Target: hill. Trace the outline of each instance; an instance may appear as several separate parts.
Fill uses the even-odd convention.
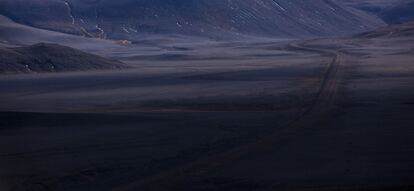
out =
[[[17,23],[4,16],[0,15],[0,43],[5,44],[6,46],[10,45],[25,46],[40,43],[60,44],[64,46],[68,46],[77,49],[91,53],[105,56],[108,55],[108,51],[101,51],[105,49],[109,50],[114,49],[120,49],[124,46],[120,46],[116,41],[106,40],[104,39],[86,38],[79,36],[73,35],[47,30],[37,28]]]
[[[75,49],[55,44],[50,44],[40,43],[35,45],[11,48],[0,47],[0,73],[4,74],[9,73],[26,73],[49,72],[79,71],[88,70],[120,69],[128,67],[119,62],[107,59],[95,55],[86,53]]]

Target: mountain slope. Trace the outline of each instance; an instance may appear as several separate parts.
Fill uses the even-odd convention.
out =
[[[406,22],[414,20],[414,0],[338,0],[341,2],[351,7],[365,11],[369,13],[377,16],[389,24],[397,24]]]
[[[49,44],[41,43],[36,45],[11,48],[0,47],[0,73],[21,73],[44,72],[80,71],[85,70],[119,69],[128,67],[119,62],[106,59],[105,58],[90,54],[71,48],[55,44]]]
[[[391,7],[381,12],[381,16],[386,23],[395,24],[402,23],[410,21],[414,21],[414,0],[409,0],[411,1],[406,1]]]
[[[290,1],[280,0],[176,0],[66,0],[2,0],[0,4],[0,13],[9,17],[18,22],[38,27],[94,37],[122,39],[135,39],[145,34],[176,34],[195,35],[213,37],[226,37],[240,34],[273,36],[280,37],[292,37],[341,35],[369,30],[383,24],[379,20],[360,12],[349,9],[330,0],[294,0]]]
[[[414,37],[414,22],[408,22],[406,23],[389,26],[379,28],[375,30],[358,35],[358,37],[377,38],[382,38],[387,37],[385,38],[396,37]]]
[[[348,6],[359,9],[369,12],[373,13],[377,13],[389,8],[397,4],[399,4],[406,0],[337,0],[340,2]]]
[[[17,23],[1,15],[0,16],[0,44],[4,44],[6,46],[25,46],[40,43],[44,43],[59,44],[65,46],[71,47],[77,49],[90,53],[108,57],[108,50],[118,50],[124,48],[124,46],[121,46],[119,42],[115,41],[107,40],[103,39],[87,38],[80,36],[73,35],[47,30],[37,28]]]

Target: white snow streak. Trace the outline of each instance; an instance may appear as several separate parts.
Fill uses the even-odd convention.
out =
[[[278,3],[274,0],[272,1],[280,10],[281,8],[281,10],[286,12],[287,10],[284,8]]]
[[[64,1],[65,6],[66,6],[70,17],[72,21],[71,24],[74,25],[75,25],[75,17],[73,16],[71,7],[68,1]]]
[[[124,27],[122,27],[122,30],[126,32],[126,33],[130,33],[129,30]]]
[[[105,31],[98,25],[96,25],[95,28],[100,31],[100,36],[99,34],[100,38],[105,38]]]

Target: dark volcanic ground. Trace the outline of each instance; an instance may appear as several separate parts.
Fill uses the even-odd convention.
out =
[[[16,75],[0,76],[0,146],[0,188],[4,190],[348,190],[413,189],[411,181],[414,176],[414,151],[413,130],[414,96],[413,37],[405,31],[409,30],[392,29],[376,31],[370,35],[339,39],[324,39],[294,42],[253,40],[244,42],[159,43],[165,45],[146,50],[144,54],[137,55],[134,46],[114,52],[109,56],[118,58],[136,69],[122,71]]]

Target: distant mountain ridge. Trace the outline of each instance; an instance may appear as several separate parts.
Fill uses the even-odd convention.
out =
[[[349,6],[362,10],[369,12],[374,13],[380,12],[384,10],[399,4],[407,0],[337,0],[337,1]]]
[[[403,37],[414,37],[414,23],[413,21],[411,22],[405,22],[407,23],[393,25],[379,28],[375,30],[364,33],[357,35],[357,37],[376,38],[384,38]]]
[[[338,0],[346,5],[369,13],[377,16],[384,21],[389,24],[400,24],[405,22],[414,21],[414,0]]]
[[[411,21],[414,21],[414,0],[409,0],[411,1],[406,1],[389,8],[381,12],[381,16],[385,22],[386,21],[387,23],[396,24],[403,23]]]
[[[41,28],[75,34],[94,37],[133,40],[143,35],[160,34],[172,35],[176,34],[215,37],[233,37],[239,35],[257,35],[279,37],[305,37],[343,35],[367,31],[382,25],[382,21],[359,11],[350,9],[331,0],[293,0],[289,1],[283,0],[119,0],[115,1],[111,0],[1,0],[0,5],[0,13],[18,22]]]

